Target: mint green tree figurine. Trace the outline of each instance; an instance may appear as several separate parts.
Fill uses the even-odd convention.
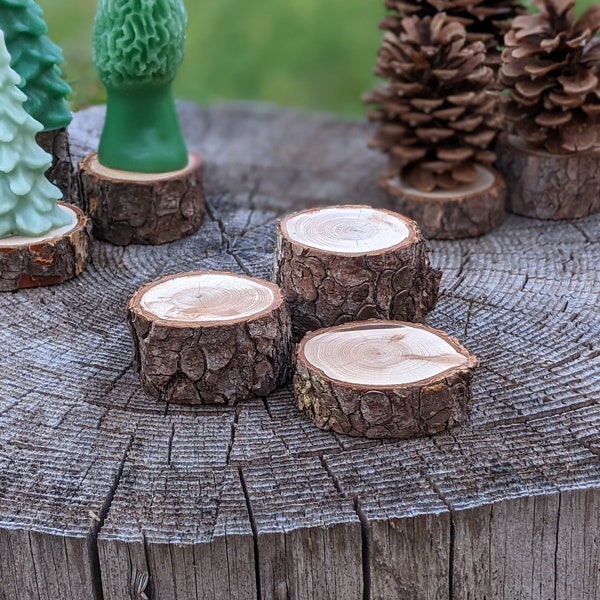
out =
[[[7,50],[3,33],[0,29],[0,96],[3,100],[0,104],[0,239],[13,235],[40,236],[55,228],[70,224],[70,217],[57,206],[57,201],[63,197],[61,191],[49,182],[45,176],[45,172],[51,164],[51,157],[35,142],[36,135],[44,127],[27,113],[23,106],[28,97],[17,87],[21,78],[10,66],[11,58]]]
[[[176,71],[183,58],[187,17],[182,0],[100,0],[94,27],[94,64],[107,91],[107,113],[98,151],[100,163],[106,167],[134,172],[161,173],[182,169],[188,164],[188,154],[176,112],[172,89]]]
[[[42,123],[44,132],[64,128],[71,122],[72,116],[66,98],[71,92],[70,86],[63,80],[58,66],[63,60],[62,51],[47,36],[47,27],[42,17],[42,10],[34,0],[0,0],[0,27],[4,32],[6,45],[11,57],[11,65],[21,78],[19,85],[27,97],[23,107],[36,120]]]

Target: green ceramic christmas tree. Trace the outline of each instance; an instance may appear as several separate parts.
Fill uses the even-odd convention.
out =
[[[68,215],[58,207],[57,200],[62,199],[62,193],[45,178],[45,172],[51,164],[51,157],[38,146],[35,139],[37,133],[42,129],[42,125],[33,119],[24,109],[25,95],[17,86],[20,80],[19,75],[10,67],[10,56],[5,45],[4,34],[0,30],[0,95],[2,99],[0,106],[0,238],[13,235],[40,236],[54,228],[66,225],[71,221]]]
[[[107,116],[99,147],[99,162],[106,167],[128,171],[150,173],[162,173],[184,168],[188,162],[188,154],[176,112],[172,91],[172,82],[183,57],[185,41],[186,12],[182,0],[100,0],[94,28],[94,63],[107,92]]]
[[[43,125],[44,132],[64,128],[70,123],[72,116],[66,98],[71,92],[69,85],[63,80],[58,66],[63,60],[62,51],[47,36],[47,27],[42,17],[42,10],[34,0],[0,0],[0,27],[4,32],[6,45],[11,57],[11,65],[21,78],[19,86],[26,95],[24,107],[27,112]]]

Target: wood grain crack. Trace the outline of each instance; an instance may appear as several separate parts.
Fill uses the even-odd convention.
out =
[[[101,576],[101,571],[97,539],[100,532],[109,513],[112,502],[115,496],[123,473],[124,467],[134,442],[134,434],[129,436],[129,441],[121,457],[121,459],[107,495],[97,515],[94,516],[87,543],[88,557],[91,571],[92,591],[92,596],[93,600],[103,600],[103,594]]]
[[[255,574],[256,578],[256,588],[257,600],[262,600],[261,585],[260,562],[259,548],[258,529],[253,511],[247,483],[244,475],[243,468],[240,466],[238,470],[239,475],[245,500],[253,537],[254,551]]]
[[[554,570],[554,599],[558,598],[558,577],[559,555],[560,531],[561,510],[562,498],[562,494],[563,493],[559,492],[558,497],[558,505],[556,515],[555,538]]]
[[[453,600],[454,596],[454,576],[455,536],[455,530],[456,526],[455,519],[455,512],[452,503],[448,500],[443,492],[426,471],[422,470],[420,472],[422,477],[426,480],[442,502],[448,509],[450,515],[449,528],[450,526],[449,536],[448,559],[448,587],[447,596],[448,600]]]

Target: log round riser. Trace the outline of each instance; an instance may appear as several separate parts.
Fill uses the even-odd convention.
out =
[[[351,321],[375,318],[422,322],[436,304],[441,276],[441,272],[431,268],[427,245],[414,221],[390,211],[373,209],[366,206],[340,206],[326,209],[313,209],[286,216],[279,224],[276,247],[275,266],[275,280],[282,289],[292,314],[294,340],[299,341],[306,332]]]
[[[546,220],[557,220],[582,218],[600,210],[600,152],[562,155],[553,155],[526,146],[520,139],[504,134],[500,139],[497,147],[499,168],[506,179],[508,191],[507,200],[507,209],[515,214]]]
[[[79,194],[78,179],[73,164],[71,154],[69,136],[66,128],[62,128],[57,130],[45,131],[39,132],[36,136],[37,143],[47,152],[52,156],[52,165],[46,173],[47,178],[63,192],[63,196],[66,201],[79,204]]]
[[[201,225],[205,217],[205,200],[202,181],[203,161],[199,154],[190,152],[190,161],[185,169],[171,173],[159,174],[130,173],[106,168],[99,164],[97,153],[91,153],[80,165],[81,190],[84,207],[92,220],[94,237],[118,245],[141,244],[160,244],[173,241],[193,234]]]
[[[271,283],[227,273],[188,273],[164,278],[139,289],[129,301],[127,320],[134,342],[134,358],[143,386],[150,395],[162,401],[186,404],[230,404],[258,396],[265,396],[287,380],[291,359],[291,325],[288,311],[279,289]]]
[[[71,224],[51,231],[47,234],[38,238],[14,237],[0,239],[0,291],[14,291],[20,289],[60,284],[81,274],[87,265],[90,257],[90,241],[87,229],[88,219],[78,207],[63,203],[59,203],[71,218]]]
[[[502,224],[505,218],[506,183],[499,174],[489,169],[480,169],[481,177],[490,182],[482,186],[476,181],[474,192],[468,189],[445,192],[436,192],[428,193],[418,191],[399,180],[391,180],[383,176],[378,179],[378,184],[392,196],[395,210],[415,220],[420,228],[423,235],[428,239],[455,239],[477,237],[489,232]]]
[[[320,330],[305,337],[295,352],[294,392],[298,406],[307,412],[317,427],[339,433],[370,438],[407,438],[437,433],[467,421],[472,377],[477,360],[455,340],[441,332],[424,326],[399,322],[367,321]]]

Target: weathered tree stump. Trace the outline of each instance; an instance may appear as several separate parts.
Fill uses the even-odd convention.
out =
[[[0,291],[13,291],[27,288],[59,284],[81,274],[88,263],[90,256],[90,245],[87,230],[87,218],[80,209],[72,205],[60,203],[61,207],[71,217],[71,222],[66,226],[54,229],[40,237],[13,236],[0,239]]]
[[[100,164],[96,153],[89,154],[81,164],[80,170],[82,202],[92,221],[94,237],[118,245],[141,244],[161,244],[177,240],[197,232],[205,217],[205,201],[202,182],[203,161],[200,154],[191,152],[188,167],[176,172],[154,174],[134,173],[107,168]]]
[[[415,321],[422,321],[435,306],[442,271],[431,269],[427,246],[415,222],[396,213],[367,206],[338,206],[327,208],[311,209],[286,216],[279,224],[275,261],[275,281],[283,290],[292,314],[294,339],[299,340],[306,332],[350,321],[373,318]]]
[[[600,599],[597,568],[600,554],[600,335],[598,249],[600,242],[600,213],[575,222],[533,220],[509,214],[503,226],[476,240],[432,241],[432,261],[445,272],[439,300],[427,323],[459,339],[482,361],[473,380],[470,422],[446,432],[407,440],[372,440],[319,430],[296,405],[287,386],[263,398],[230,405],[189,406],[153,400],[142,388],[131,357],[131,337],[126,324],[126,302],[140,286],[171,273],[220,269],[271,278],[277,218],[313,206],[366,203],[390,209],[390,199],[373,181],[387,159],[366,147],[372,129],[362,121],[251,104],[199,109],[186,103],[179,108],[188,147],[205,155],[209,214],[200,232],[166,246],[93,244],[93,261],[79,278],[51,287],[0,295],[0,340],[4,353],[0,381],[0,598],[9,600],[156,599],[234,599],[370,600]],[[71,148],[78,161],[96,147],[105,112],[99,106],[76,114],[70,128]]]
[[[294,391],[298,406],[307,412],[317,427],[343,434],[373,438],[406,438],[437,433],[466,421],[468,417],[472,376],[478,360],[455,340],[442,332],[425,326],[394,321],[376,321],[372,320],[347,324],[319,330],[308,335],[300,342],[295,353]]]
[[[286,381],[291,365],[291,326],[289,314],[280,289],[268,282],[225,272],[194,272],[169,276],[148,284],[135,293],[128,303],[128,324],[134,339],[134,360],[146,392],[159,400],[187,404],[228,404],[258,396],[266,396]]]
[[[423,235],[428,239],[456,239],[481,236],[502,224],[505,217],[506,184],[501,176],[491,169],[479,167],[480,177],[478,181],[455,190],[441,190],[427,193],[414,188],[399,178],[391,179],[380,177],[379,182],[380,186],[391,194],[395,210],[415,220],[419,226]]]
[[[79,191],[78,180],[75,167],[71,155],[69,137],[67,127],[55,130],[39,132],[36,136],[37,143],[47,152],[52,156],[52,162],[51,166],[46,173],[46,177],[63,192],[63,196],[66,201],[76,203],[79,201]]]
[[[585,217],[600,210],[600,152],[590,152],[574,154],[555,155],[543,150],[530,147],[518,137],[506,134],[502,134],[497,145],[498,159],[498,167],[505,177],[507,184],[507,209],[517,214],[540,219],[573,219]]]

